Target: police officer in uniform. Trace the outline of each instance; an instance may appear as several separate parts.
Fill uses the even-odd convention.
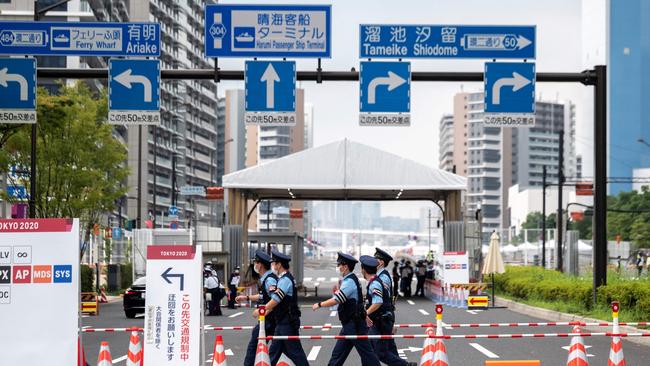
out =
[[[247,295],[238,295],[235,300],[239,303],[245,301],[257,301],[258,306],[267,304],[271,299],[271,294],[276,291],[278,279],[271,269],[271,263],[272,257],[262,250],[257,250],[255,254],[254,265],[254,270],[261,276],[258,282],[258,294],[249,296]],[[244,366],[253,366],[255,357],[256,347],[258,342],[259,330],[259,322],[252,331],[251,338],[248,345],[244,362]],[[265,316],[265,330],[267,336],[274,335],[275,325],[274,316],[272,313]],[[256,308],[252,315],[256,320],[260,314]]]
[[[398,279],[393,280],[387,268],[389,264],[394,258],[381,248],[376,248],[375,257],[378,261],[377,271],[377,275],[381,281],[384,287],[388,290],[391,301],[391,306],[390,310],[392,317],[384,319],[384,329],[390,329],[391,333],[385,333],[387,334],[391,334],[395,321],[395,302],[397,298],[397,294],[396,292]],[[398,357],[398,351],[394,339],[391,339],[384,342],[390,353],[391,353]],[[398,265],[395,262],[395,267]]]
[[[350,255],[338,252],[337,264],[337,268],[342,278],[339,289],[332,298],[325,301],[313,304],[312,309],[315,310],[322,307],[330,307],[338,304],[338,314],[342,325],[342,329],[339,335],[367,335],[368,329],[366,322],[366,313],[364,308],[362,290],[358,279],[353,272],[355,265],[358,261]],[[339,366],[344,364],[352,348],[356,348],[361,360],[361,364],[365,366],[375,366],[379,365],[379,361],[368,340],[361,340],[339,339],[336,343],[330,360],[327,366]]]
[[[275,336],[286,336],[299,335],[300,321],[301,313],[298,306],[297,296],[297,292],[294,279],[292,275],[289,271],[289,264],[291,257],[274,250],[272,252],[272,267],[275,273],[279,276],[276,290],[271,295],[271,299],[266,305],[267,314],[272,313],[276,323]],[[309,364],[300,341],[298,340],[273,340],[269,350],[271,365],[275,365],[278,361],[283,353],[292,360],[295,366],[308,366]]]

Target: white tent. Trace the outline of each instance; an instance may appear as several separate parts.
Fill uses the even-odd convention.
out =
[[[518,245],[517,248],[518,251],[524,251],[529,253],[536,252],[539,250],[539,246],[536,245],[528,242],[525,242],[525,243]]]
[[[254,195],[266,199],[311,199],[324,200],[331,199],[420,200],[443,199],[442,191],[461,191],[466,189],[466,178],[438,169],[429,167],[408,159],[359,143],[345,139],[339,141],[295,153],[276,160],[229,174],[223,177],[223,187],[231,189],[254,190]]]
[[[578,240],[578,251],[582,253],[591,253],[593,250],[593,246],[582,240]]]
[[[512,244],[509,244],[501,248],[501,251],[505,253],[513,253],[517,251],[517,247]]]

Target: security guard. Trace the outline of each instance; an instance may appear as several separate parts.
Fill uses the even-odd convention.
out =
[[[384,287],[388,290],[391,301],[390,311],[393,317],[384,319],[384,329],[386,330],[390,329],[391,333],[385,333],[387,334],[391,334],[395,321],[395,302],[398,294],[393,292],[397,289],[397,280],[394,282],[387,268],[389,264],[394,258],[381,248],[376,248],[375,257],[378,261],[377,272],[378,276]],[[398,351],[394,339],[391,339],[384,342],[389,352],[398,357]]]
[[[391,335],[393,323],[393,306],[390,297],[390,293],[377,275],[378,260],[371,256],[360,256],[362,274],[368,282],[366,294],[366,307],[367,317],[366,321],[370,329],[368,334],[375,335]],[[373,339],[370,342],[380,361],[388,365],[395,365],[404,366],[409,364],[400,358],[398,354],[390,352],[389,345],[386,340],[379,340]]]
[[[342,324],[342,329],[339,335],[367,335],[368,329],[366,322],[366,314],[363,303],[362,289],[358,279],[353,272],[355,265],[358,261],[350,255],[338,252],[337,267],[342,278],[339,289],[332,298],[325,301],[313,304],[312,309],[315,310],[322,307],[330,307],[338,304],[338,312],[339,318]],[[330,360],[328,366],[338,366],[343,365],[352,348],[355,347],[360,357],[362,365],[372,366],[379,365],[379,361],[368,340],[361,340],[339,339],[336,343]]]
[[[271,294],[276,291],[278,279],[271,269],[271,263],[272,257],[262,250],[257,250],[255,254],[254,267],[255,272],[261,275],[258,287],[258,294],[249,296],[240,295],[235,299],[238,303],[244,301],[257,301],[258,306],[267,304],[271,299]],[[259,330],[259,323],[254,328],[252,332],[244,362],[244,366],[253,366],[255,357],[256,347],[258,342]],[[267,336],[274,335],[275,327],[274,314],[266,314],[265,318],[265,330]],[[259,315],[257,308],[253,313],[253,317],[257,319]]]
[[[272,252],[272,267],[274,271],[279,277],[277,287],[275,292],[271,293],[271,299],[266,305],[267,315],[270,311],[274,316],[276,323],[275,336],[284,336],[299,335],[300,321],[301,313],[298,306],[297,296],[297,292],[294,279],[292,275],[289,271],[289,264],[291,257],[274,250]],[[274,340],[271,344],[269,352],[272,366],[276,364],[283,353],[292,360],[296,366],[308,366],[309,364],[300,341],[298,340]]]

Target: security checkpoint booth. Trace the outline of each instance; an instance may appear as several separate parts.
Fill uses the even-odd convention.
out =
[[[230,246],[231,261],[236,261],[244,268],[248,265],[253,254],[249,248],[250,236],[248,229],[249,219],[258,203],[265,200],[329,200],[384,201],[398,200],[415,201],[431,201],[437,204],[443,212],[443,232],[445,222],[462,221],[461,205],[462,193],[466,188],[466,179],[455,174],[430,167],[379,149],[346,139],[302,151],[259,165],[223,176],[227,226],[241,226],[241,237],[239,241],[224,244]],[[449,243],[445,231],[445,248]],[[293,270],[298,271],[294,265]]]

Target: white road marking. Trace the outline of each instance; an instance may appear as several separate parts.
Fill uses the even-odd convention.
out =
[[[587,350],[593,346],[589,345],[583,345],[585,346],[585,350]],[[562,348],[566,350],[567,351],[569,350],[570,346],[563,346]],[[596,356],[587,352],[587,357],[594,357]]]
[[[313,278],[311,277],[306,277],[302,280],[306,282],[311,282]]]
[[[135,317],[137,318],[141,318],[145,317],[145,314],[143,313],[139,314],[136,314]]]
[[[489,358],[499,358],[499,356],[488,350],[484,347],[479,344],[475,343],[469,343],[470,347],[471,346],[480,352],[484,355]]]
[[[319,277],[315,280],[318,282],[323,282],[325,281],[325,277]]]
[[[90,326],[83,326],[82,329],[86,329],[92,327]]]
[[[428,315],[430,314],[426,311],[422,309],[418,309],[419,312],[423,315]]]
[[[314,361],[316,360],[321,348],[321,346],[313,346],[308,355],[307,358],[308,361]]]
[[[415,303],[411,300],[407,300],[407,303],[410,305],[415,305]]]
[[[332,328],[322,328],[322,331],[325,332],[329,331]],[[330,323],[326,323],[323,325],[331,327],[333,325]]]
[[[116,364],[126,360],[127,359],[127,355],[124,355],[124,356],[117,358],[113,360],[113,364]]]
[[[90,317],[90,315],[82,315],[82,318],[86,318]]]
[[[206,363],[212,363],[213,361],[213,353],[211,353],[207,355],[207,358]],[[232,356],[234,355],[231,349],[226,349],[225,351],[225,355],[228,356]]]
[[[406,350],[402,349],[398,349],[398,356],[402,359],[408,361],[408,357],[406,356],[404,352]]]
[[[233,356],[234,354],[232,350],[230,349],[226,349],[225,352],[226,356]]]
[[[443,322],[442,323],[443,327],[448,330],[450,330],[455,329],[447,324],[448,323]]]
[[[330,280],[330,282],[338,282],[338,278],[336,277],[331,277]]]
[[[478,312],[475,310],[466,310],[466,312],[471,314],[474,315],[478,315]]]
[[[333,311],[330,313],[330,317],[335,317],[337,315],[337,311]]]
[[[229,318],[233,318],[239,316],[243,314],[243,312],[239,312],[235,313],[229,316]]]

